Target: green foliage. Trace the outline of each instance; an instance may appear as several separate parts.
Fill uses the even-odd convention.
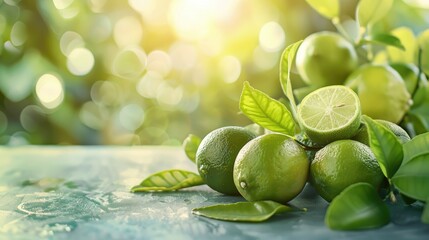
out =
[[[407,162],[421,154],[428,154],[429,152],[429,133],[425,133],[417,136],[412,139],[412,140],[408,142],[403,145],[404,153],[403,164],[407,163]]]
[[[302,40],[288,46],[283,52],[281,56],[280,65],[280,83],[284,93],[288,99],[291,105],[292,113],[296,118],[296,105],[291,82],[291,71],[296,53],[298,49],[302,42]]]
[[[131,188],[131,192],[143,192],[166,191],[173,191],[194,186],[203,185],[204,183],[203,179],[197,174],[188,171],[182,170],[173,169],[171,170],[167,170],[155,173],[149,176],[145,179],[138,185]]]
[[[292,137],[295,133],[295,123],[291,114],[284,104],[278,101],[271,98],[264,93],[251,87],[248,82],[245,82],[242,93],[240,99],[240,110],[250,119],[254,122],[267,129],[276,132],[283,133]]]
[[[379,34],[375,35],[372,35],[362,41],[365,43],[387,46],[392,46],[405,51],[405,47],[402,44],[399,38],[389,34]]]
[[[312,7],[320,14],[325,17],[329,19],[333,19],[338,17],[339,15],[340,5],[339,0],[306,0],[307,3]]]
[[[360,0],[359,4],[358,4],[356,12],[356,16],[360,26],[365,28],[379,21],[385,17],[389,12],[393,4],[394,0]]]
[[[429,197],[429,153],[425,153],[417,156],[408,161],[403,165],[401,167],[395,175],[393,176],[392,181],[395,186],[401,193],[414,199],[422,201],[426,201]]]
[[[389,130],[385,127],[373,120],[367,116],[363,116],[363,119],[367,127],[369,138],[370,147],[375,155],[384,175],[390,179],[396,172],[401,165],[403,157],[403,151],[402,146],[396,136]]]
[[[195,163],[196,161],[196,154],[198,147],[199,146],[201,142],[201,138],[195,135],[191,134],[189,134],[187,138],[184,140],[183,145],[183,146],[185,153],[190,160]]]
[[[356,183],[347,188],[331,202],[330,206],[329,206],[325,216],[325,223],[329,228],[337,230],[358,230],[376,228],[386,225],[390,222],[390,214],[388,209],[384,202],[379,197],[377,192],[373,186],[367,183]]]
[[[266,220],[276,214],[284,212],[288,212],[294,210],[290,207],[276,202],[270,201],[257,201],[255,202],[240,202],[229,204],[221,204],[209,206],[198,208],[193,209],[191,213],[198,215],[214,219],[229,221],[240,222],[261,222]]]

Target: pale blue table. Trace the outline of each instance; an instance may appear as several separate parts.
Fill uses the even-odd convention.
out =
[[[216,203],[242,201],[240,197],[225,196],[215,192],[205,186],[201,186],[170,193],[131,194],[129,189],[151,173],[165,169],[176,168],[196,171],[196,167],[187,159],[180,148],[157,147],[30,147],[0,147],[0,239],[191,239],[365,239],[429,239],[429,225],[420,224],[420,206],[409,207],[393,206],[393,222],[378,230],[351,232],[331,231],[322,223],[327,204],[321,199],[314,196],[310,188],[293,201],[296,206],[309,208],[307,212],[288,213],[276,216],[265,223],[236,223],[213,220],[197,216],[191,214],[191,209]]]

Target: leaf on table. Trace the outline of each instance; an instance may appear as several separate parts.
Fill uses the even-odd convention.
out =
[[[284,104],[276,100],[271,98],[266,94],[250,86],[248,82],[245,82],[241,95],[240,100],[239,106],[241,111],[250,119],[254,122],[267,129],[276,132],[282,133],[291,136],[293,136],[295,132],[295,128],[296,124],[291,114]]]
[[[386,177],[390,179],[396,172],[401,165],[403,157],[403,148],[401,144],[393,132],[388,129],[379,123],[367,116],[362,117],[367,127],[369,139],[370,147],[374,154],[378,162],[383,173]]]
[[[429,133],[425,133],[419,135],[415,137],[411,140],[407,142],[403,145],[404,153],[403,164],[405,164],[410,160],[419,155],[425,154],[429,154]]]
[[[373,186],[367,183],[357,183],[348,187],[336,197],[332,201],[327,210],[325,217],[325,224],[330,228],[336,230],[358,230],[382,227],[390,222],[390,214],[386,205],[382,200]]]
[[[429,199],[427,199],[423,212],[421,217],[421,221],[426,224],[429,224]]]
[[[183,170],[171,169],[173,170],[167,170],[156,173],[151,175],[145,179],[138,185],[131,188],[131,192],[143,192],[166,191],[173,191],[185,188],[201,185],[205,184],[203,179],[199,175],[195,173]]]
[[[196,153],[199,146],[201,142],[201,138],[195,135],[191,134],[189,134],[183,143],[183,147],[186,155],[189,159],[195,163],[196,159]]]
[[[389,34],[378,34],[370,36],[362,41],[365,43],[374,44],[380,45],[396,47],[397,48],[405,51],[405,47],[402,44],[399,38]]]
[[[389,12],[393,4],[394,0],[360,0],[357,6],[356,13],[356,17],[361,27],[366,27],[375,23],[379,21],[385,17]]]
[[[280,67],[279,71],[280,75],[280,82],[283,92],[288,99],[290,103],[293,116],[297,117],[296,116],[296,104],[293,92],[290,76],[291,71],[293,62],[296,55],[296,53],[303,40],[294,43],[288,46],[283,52],[281,56],[280,63]]]
[[[293,211],[293,208],[273,201],[257,201],[255,202],[240,202],[229,204],[220,204],[214,205],[198,208],[193,209],[191,213],[213,219],[228,221],[243,222],[260,222],[264,221],[268,219],[272,216],[278,213],[290,211]]]
[[[315,10],[320,14],[325,17],[329,19],[331,19],[335,18],[339,16],[340,6],[339,1],[337,0],[306,0],[307,3]]]
[[[429,197],[429,153],[425,153],[417,156],[408,161],[400,167],[396,174],[393,176],[392,181],[394,185],[399,191],[401,193],[412,198],[422,201],[426,201]]]

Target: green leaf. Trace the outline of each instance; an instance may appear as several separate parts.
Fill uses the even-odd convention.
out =
[[[340,8],[338,0],[306,0],[307,3],[315,10],[320,14],[325,17],[329,19],[332,19],[338,17]]]
[[[426,201],[429,197],[429,153],[419,155],[413,158],[400,167],[397,173],[393,176],[392,181],[395,187],[403,194],[412,198],[422,201]]]
[[[416,37],[415,36],[413,30],[407,27],[399,27],[392,30],[390,34],[398,38],[405,49],[405,51],[400,49],[391,47],[387,47],[387,52],[390,62],[413,63],[415,62],[418,46]]]
[[[384,18],[390,10],[393,4],[394,0],[360,0],[360,1],[357,7],[357,11],[356,16],[360,26],[362,27],[366,27],[375,23]]]
[[[336,197],[332,201],[327,210],[325,217],[325,224],[330,228],[336,230],[358,230],[382,227],[390,222],[390,216],[388,208],[380,198],[377,192],[373,186],[367,183],[357,183],[348,187]]]
[[[426,224],[429,224],[429,199],[427,199],[424,209],[422,214],[421,221]]]
[[[138,185],[131,188],[131,192],[143,192],[166,191],[173,191],[194,186],[203,185],[204,183],[203,179],[197,174],[188,171],[182,170],[173,169],[171,170],[167,170],[156,173],[151,175],[145,179]]]
[[[196,153],[199,146],[201,142],[201,138],[195,135],[191,134],[189,134],[183,143],[183,147],[186,155],[189,159],[195,163],[196,159]]]
[[[425,133],[415,137],[410,141],[405,143],[403,146],[404,152],[403,164],[405,164],[412,159],[419,155],[425,154],[429,154],[429,133]]]
[[[296,103],[294,97],[291,81],[290,76],[290,74],[292,67],[293,62],[297,51],[303,40],[294,43],[290,45],[283,51],[280,62],[280,81],[282,89],[285,95],[288,99],[291,105],[292,112],[293,116],[296,116]]]
[[[421,48],[422,52],[422,58],[421,62],[422,68],[425,74],[428,75],[429,75],[429,29],[427,29],[421,33],[418,37],[418,40],[419,48]]]
[[[257,201],[255,202],[240,202],[229,204],[222,204],[214,205],[198,208],[193,209],[191,213],[198,215],[214,219],[228,221],[251,222],[261,222],[266,220],[273,216],[274,214],[294,210],[290,207],[273,201]]]
[[[403,157],[403,148],[401,144],[395,134],[385,127],[379,123],[367,116],[363,116],[363,119],[367,127],[369,139],[370,147],[376,157],[382,171],[385,176],[390,179],[396,172],[401,165]]]
[[[250,119],[254,122],[267,129],[276,132],[283,133],[290,136],[293,136],[295,132],[295,123],[293,118],[291,114],[284,104],[278,101],[271,98],[264,93],[251,87],[247,81],[244,84],[243,90],[241,94],[239,106],[241,111]]]
[[[408,117],[409,117],[416,133],[419,134],[424,133],[429,131],[429,84],[425,81],[421,80],[415,94],[413,98],[413,104],[410,109],[408,113]]]
[[[405,47],[402,44],[399,38],[389,34],[375,34],[377,35],[370,36],[362,41],[365,43],[374,44],[388,46],[392,46],[405,51]]]

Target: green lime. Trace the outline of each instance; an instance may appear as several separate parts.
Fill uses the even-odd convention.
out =
[[[362,114],[365,114],[374,119],[381,119],[396,123],[400,121],[408,110],[412,102],[411,97],[402,78],[392,67],[385,65],[374,65],[368,64],[361,67],[350,76],[347,82],[350,86],[353,86],[357,93],[361,102]]]
[[[271,200],[278,202],[285,203],[291,200],[301,192],[307,180],[309,168],[309,162],[306,154],[302,147],[292,139],[287,136],[279,134],[267,134],[256,138],[247,143],[240,151],[237,157],[234,167],[234,182],[241,195],[248,201]]]
[[[388,129],[393,132],[398,139],[401,144],[403,144],[411,140],[411,139],[407,132],[402,128],[398,125],[394,123],[388,121],[377,119],[378,120],[374,120],[379,123]],[[366,125],[362,124],[355,136],[352,139],[360,142],[368,146],[369,146],[369,138]]]
[[[383,174],[373,153],[368,146],[353,140],[340,140],[329,144],[317,152],[315,157],[310,166],[310,181],[317,191],[325,200],[330,201],[347,187],[355,183],[362,182],[366,182],[378,188],[382,182],[384,178]]]
[[[221,193],[229,195],[238,195],[239,193],[234,185],[233,176],[233,169],[236,156],[242,147],[248,142],[256,136],[251,131],[241,127],[229,126],[217,129],[207,134],[201,142],[196,153],[196,162],[199,173],[209,187]]]
[[[338,85],[339,86],[330,86],[321,88],[311,93],[304,98],[298,108],[298,115],[305,132],[312,141],[319,144],[327,144],[336,140],[350,138],[355,135],[359,127],[361,114],[359,98],[350,88]]]
[[[353,45],[339,34],[332,32],[323,31],[312,34],[303,41],[297,52],[296,59],[296,64],[298,72],[304,81],[311,86],[317,86],[338,85],[343,83],[350,73],[354,71],[358,66],[358,57]]]

